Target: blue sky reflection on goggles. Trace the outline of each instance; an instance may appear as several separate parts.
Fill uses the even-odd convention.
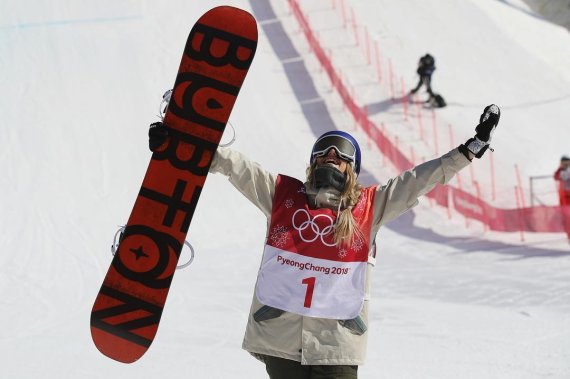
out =
[[[331,148],[335,149],[339,157],[350,162],[355,162],[356,154],[356,147],[347,139],[340,136],[330,135],[332,136],[326,136],[316,141],[313,148],[312,155],[313,160],[317,157],[321,157],[326,155]]]

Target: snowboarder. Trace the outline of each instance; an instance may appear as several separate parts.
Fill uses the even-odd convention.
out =
[[[361,168],[361,152],[357,142],[350,134],[340,131],[327,132],[317,139],[311,151],[306,180],[302,181],[282,175],[274,175],[236,151],[228,148],[218,148],[210,172],[221,173],[267,217],[268,227],[262,261],[259,271],[242,347],[264,363],[270,379],[311,378],[357,378],[358,365],[363,364],[366,349],[371,271],[375,261],[375,237],[380,227],[418,204],[418,197],[424,195],[438,184],[445,184],[459,171],[468,166],[474,157],[480,158],[488,148],[492,134],[499,121],[500,111],[496,104],[485,107],[476,129],[476,135],[457,148],[438,158],[424,163],[390,180],[384,185],[363,187],[357,181]],[[149,129],[149,145],[155,149],[167,138],[160,123]]]
[[[419,80],[416,87],[410,91],[410,95],[414,94],[420,89],[422,85],[425,85],[427,91],[430,96],[428,102],[434,95],[434,94],[431,88],[431,77],[436,68],[435,65],[435,59],[430,54],[426,54],[419,59],[418,65],[417,72],[419,76]]]

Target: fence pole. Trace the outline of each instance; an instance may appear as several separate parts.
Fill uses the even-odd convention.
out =
[[[420,103],[416,103],[416,112],[418,120],[419,131],[419,135],[421,140],[424,141],[424,135],[423,120],[422,116],[421,105]]]
[[[450,220],[452,219],[451,204],[450,195],[451,197],[451,191],[447,191],[447,199],[446,207],[449,221]]]
[[[394,147],[392,159],[397,170],[400,170],[399,163],[400,162],[396,162],[396,156],[398,156],[397,152],[399,152],[399,138],[396,134],[394,142]]]
[[[517,164],[515,164],[515,169],[518,187],[520,192],[520,199],[522,207],[525,208],[526,206],[525,202],[525,198],[522,186],[521,177],[519,168]]]
[[[355,36],[356,44],[358,47],[360,44],[358,29],[353,8],[351,8],[351,12],[352,24],[353,32]]]
[[[386,164],[386,159],[387,151],[386,146],[381,146],[380,149],[382,152],[382,157],[383,165],[385,168]],[[385,138],[382,140],[387,141],[387,137],[388,138],[386,133],[385,126],[384,122],[381,122],[381,132]]]
[[[486,207],[483,206],[482,201],[482,196],[480,186],[478,181],[475,181],[474,184],[476,189],[477,197],[479,204],[483,209],[483,219],[484,229],[485,233],[488,229],[488,227],[489,221],[487,216]]]
[[[522,242],[524,242],[524,236],[522,214],[521,207],[520,194],[520,190],[517,185],[514,188],[515,193],[515,197],[518,211],[518,215],[520,232],[520,237]]]
[[[341,16],[343,23],[343,27],[346,28],[348,24],[347,20],[346,7],[345,0],[340,0],[340,8]]]
[[[367,63],[369,66],[372,62],[372,56],[370,44],[371,44],[371,40],[369,30],[367,26],[366,29],[366,49]]]
[[[434,140],[434,145],[435,153],[436,157],[439,156],[439,146],[437,129],[436,114],[434,110],[432,108],[432,121]]]
[[[401,77],[401,81],[402,99],[402,105],[403,109],[404,119],[406,122],[408,119],[408,99],[406,95],[405,88],[405,84],[404,79],[405,78]]]
[[[381,59],[379,43],[378,41],[375,41],[374,47],[375,45],[376,59],[377,75],[379,83],[381,84],[382,82],[382,76]]]
[[[491,151],[490,158],[490,167],[491,181],[492,201],[496,201],[496,187],[495,172],[494,155]]]
[[[450,149],[452,149],[457,146],[454,146],[454,136],[452,126],[451,124],[448,124],[449,136]]]
[[[350,97],[354,103],[354,104],[358,109],[358,107],[356,103],[356,93],[355,86],[351,85],[350,87],[349,94]],[[354,108],[353,110],[354,126],[354,130],[357,130],[359,122],[359,112],[354,112]]]
[[[390,58],[388,59],[389,65],[389,71],[390,81],[391,97],[394,102],[395,99],[394,80],[393,75],[392,62]]]
[[[367,139],[367,147],[370,151],[372,148],[372,130],[374,126],[372,122],[369,118],[369,107],[367,104],[365,107],[366,117],[365,121],[366,125],[365,131],[368,138]]]
[[[451,124],[448,124],[450,150],[454,148],[455,146],[453,129]],[[456,174],[458,186],[459,190],[462,190],[462,183],[461,176],[461,172],[459,172]]]

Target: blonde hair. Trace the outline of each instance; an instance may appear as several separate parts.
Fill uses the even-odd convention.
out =
[[[357,177],[352,165],[348,165],[346,172],[346,186],[344,190],[341,194],[341,209],[337,215],[337,219],[334,231],[334,242],[340,246],[350,246],[355,238],[364,239],[364,236],[352,214],[352,210],[359,198],[363,187],[357,182]],[[307,168],[307,182],[312,185],[312,175],[316,165],[315,161],[312,165]]]

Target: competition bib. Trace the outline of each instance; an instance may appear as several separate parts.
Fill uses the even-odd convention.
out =
[[[339,246],[333,243],[334,227],[336,219],[335,213],[327,209],[309,210],[303,184],[295,179],[279,175],[276,188],[269,232],[256,287],[257,298],[263,304],[287,311],[306,316],[335,319],[353,319],[360,313],[365,298],[365,275],[370,245],[368,240],[356,237],[349,246]],[[369,239],[374,188],[366,188],[362,193],[352,212],[363,235]]]

